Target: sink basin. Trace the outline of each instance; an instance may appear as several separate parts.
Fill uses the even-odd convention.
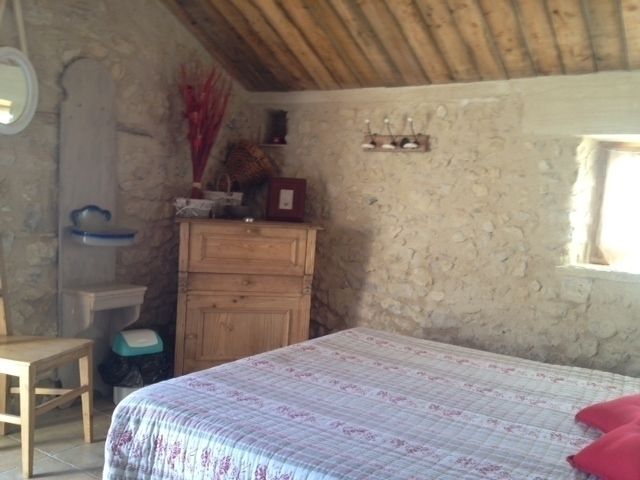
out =
[[[70,228],[71,237],[77,242],[84,245],[113,247],[133,245],[137,231],[132,229],[110,225],[111,216],[111,212],[94,205],[88,205],[79,209],[73,210],[70,216],[73,224]]]

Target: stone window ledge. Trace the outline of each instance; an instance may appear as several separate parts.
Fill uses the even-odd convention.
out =
[[[612,281],[632,283],[640,283],[640,273],[634,273],[615,270],[610,267],[590,264],[574,264],[572,265],[565,265],[556,267],[557,271],[562,274],[570,276],[609,280]]]

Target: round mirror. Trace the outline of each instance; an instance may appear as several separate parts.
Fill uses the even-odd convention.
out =
[[[38,88],[36,74],[30,61],[21,51],[10,47],[0,47],[0,134],[13,134],[22,131],[32,119],[36,109],[38,98]]]

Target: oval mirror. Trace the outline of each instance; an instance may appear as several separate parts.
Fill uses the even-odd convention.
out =
[[[11,47],[0,47],[0,134],[13,134],[22,131],[32,119],[36,109],[38,98],[38,88],[36,74],[30,61],[21,51]]]

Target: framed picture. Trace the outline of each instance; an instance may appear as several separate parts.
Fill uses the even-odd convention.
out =
[[[304,217],[304,213],[306,193],[306,180],[298,178],[288,178],[274,177],[269,179],[268,190],[267,212],[266,216],[267,220],[302,222]]]

